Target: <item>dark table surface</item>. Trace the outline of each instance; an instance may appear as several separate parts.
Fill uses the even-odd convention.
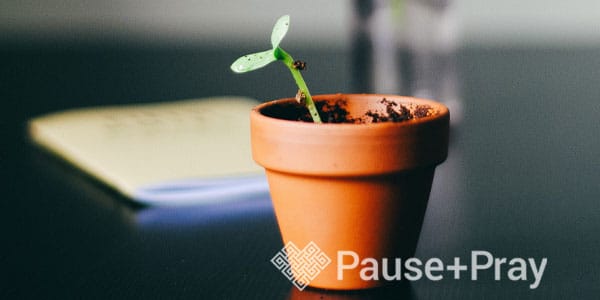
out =
[[[217,50],[189,47],[142,47],[115,44],[90,46],[80,45],[6,45],[0,48],[0,92],[3,105],[0,167],[2,175],[0,273],[0,298],[159,298],[238,299],[526,299],[597,299],[600,289],[600,49],[472,48],[458,50],[457,59],[463,119],[452,126],[449,160],[438,167],[416,255],[420,258],[438,257],[447,262],[456,256],[468,261],[471,250],[487,250],[496,257],[548,258],[546,270],[538,288],[530,290],[531,273],[526,281],[495,280],[489,271],[475,281],[466,275],[458,281],[446,275],[442,281],[421,280],[392,287],[361,292],[337,293],[308,289],[300,293],[269,263],[270,258],[283,246],[268,198],[181,209],[137,207],[31,144],[24,135],[24,122],[34,115],[66,108],[110,104],[160,101],[218,95],[243,95],[265,100],[294,95],[296,90],[283,67],[272,67],[242,76],[229,73],[228,67],[234,57],[254,49]],[[301,50],[294,54],[310,61],[306,76],[314,94],[352,91],[351,51]]]

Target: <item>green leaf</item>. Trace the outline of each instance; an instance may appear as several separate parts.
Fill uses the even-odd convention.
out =
[[[275,25],[274,25],[271,37],[271,43],[274,49],[278,48],[279,45],[281,41],[285,36],[288,30],[289,26],[290,19],[289,15],[284,15],[278,19]]]
[[[237,73],[243,73],[261,68],[267,65],[272,62],[277,60],[274,54],[274,50],[269,50],[261,52],[246,55],[239,58],[231,65],[231,70]]]

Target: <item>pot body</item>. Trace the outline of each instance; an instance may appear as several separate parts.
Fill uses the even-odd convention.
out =
[[[414,255],[432,182],[435,166],[445,160],[448,146],[449,114],[445,106],[434,101],[390,95],[360,94],[314,95],[315,102],[343,100],[350,114],[358,116],[369,110],[385,110],[381,102],[382,98],[404,104],[430,105],[436,113],[432,116],[396,123],[356,124],[318,124],[278,119],[265,113],[275,107],[293,103],[294,99],[277,100],[257,106],[251,113],[251,136],[253,159],[265,168],[277,221],[285,244],[293,243],[301,253],[300,259],[289,259],[295,280],[313,287],[331,289],[359,289],[376,287],[386,283],[382,276],[382,258],[389,258],[388,274],[394,267],[394,258],[406,258]],[[360,264],[367,257],[379,262],[377,279]],[[327,256],[331,262],[324,261],[322,254]],[[303,248],[312,243],[314,249]]]

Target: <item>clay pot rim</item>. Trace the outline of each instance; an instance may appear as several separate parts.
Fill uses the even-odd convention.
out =
[[[250,115],[252,154],[255,161],[266,169],[274,171],[315,176],[357,177],[389,174],[439,164],[447,158],[449,111],[443,104],[430,100],[395,95],[373,94],[326,94],[313,96],[316,101],[328,99],[344,99],[355,102],[362,101],[374,103],[384,97],[391,101],[430,105],[439,112],[435,115],[402,122],[387,122],[371,124],[317,124],[310,122],[280,119],[263,115],[260,110],[270,106],[297,100],[293,98],[276,100],[255,106]]]
[[[265,108],[285,103],[296,102],[295,98],[285,98],[268,101],[254,107],[251,112],[251,118],[260,118],[262,122],[270,124],[270,126],[285,127],[292,126],[299,129],[304,128],[310,130],[309,128],[325,127],[331,130],[356,130],[359,128],[369,130],[373,130],[394,127],[399,128],[413,126],[445,118],[449,116],[449,111],[447,107],[441,103],[430,99],[419,98],[408,96],[404,96],[389,94],[380,94],[362,93],[356,94],[337,93],[333,94],[323,94],[313,95],[313,100],[318,101],[336,97],[344,99],[351,98],[365,98],[369,97],[386,98],[391,98],[394,102],[400,98],[401,103],[408,103],[424,105],[429,105],[437,112],[435,115],[413,119],[401,122],[386,122],[362,124],[346,123],[328,123],[316,124],[312,122],[307,122],[292,120],[281,119],[264,115],[261,111]]]

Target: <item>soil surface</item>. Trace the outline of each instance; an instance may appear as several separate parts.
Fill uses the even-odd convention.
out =
[[[401,122],[424,117],[435,115],[436,111],[428,105],[404,104],[400,104],[383,98],[380,103],[384,104],[386,110],[378,111],[369,110],[361,116],[356,117],[351,115],[346,109],[347,105],[345,100],[338,100],[334,102],[322,101],[316,102],[321,118],[324,123],[344,123],[363,124],[389,122]],[[307,109],[302,105],[298,103],[289,103],[284,105],[272,106],[263,110],[263,114],[271,117],[288,120],[311,122],[313,121]]]

